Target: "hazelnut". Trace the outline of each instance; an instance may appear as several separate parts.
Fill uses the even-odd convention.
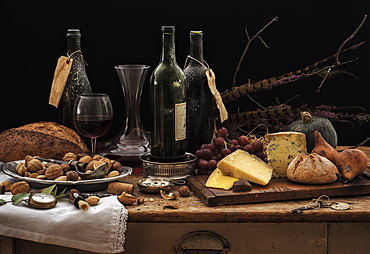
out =
[[[58,177],[63,175],[64,174],[63,170],[61,166],[57,164],[56,164],[49,166],[45,171],[45,175],[47,179],[51,179],[52,180]]]
[[[88,163],[92,161],[93,159],[91,156],[87,155],[88,156],[84,156],[79,159],[79,162],[84,163]]]
[[[77,160],[77,155],[71,152],[67,153],[66,153],[62,159],[64,161]]]
[[[191,196],[190,195],[191,192],[188,186],[184,185],[185,186],[180,187],[178,191],[180,195],[180,196],[185,197]]]
[[[124,191],[121,195],[117,196],[117,197],[119,201],[120,202],[124,205],[130,205],[136,202],[137,197],[133,195],[125,192]]]
[[[34,173],[38,171],[38,170],[42,170],[45,166],[40,160],[34,159],[32,159],[26,163],[27,170],[32,173]]]
[[[9,191],[11,186],[13,183],[9,181],[4,181],[0,183],[0,185],[6,186],[5,187],[5,191]]]
[[[69,181],[77,181],[79,177],[79,174],[75,171],[68,171],[66,174],[66,180]]]
[[[30,187],[28,183],[25,181],[21,181],[19,182],[13,183],[10,188],[10,192],[14,195],[15,195],[19,193],[28,193],[30,191]]]
[[[122,170],[122,164],[118,161],[113,160],[112,163],[112,170],[117,170],[115,171],[121,172]]]
[[[65,173],[71,170],[71,168],[69,164],[67,163],[61,163],[60,165],[62,168],[63,172],[65,172]]]
[[[45,169],[43,169],[36,172],[38,175],[44,175],[45,173]]]

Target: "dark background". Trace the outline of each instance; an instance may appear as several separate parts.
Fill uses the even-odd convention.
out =
[[[0,1],[0,28],[1,70],[0,131],[35,121],[57,121],[56,109],[47,104],[56,62],[59,57],[66,54],[66,42],[65,35],[68,28],[80,28],[82,35],[82,51],[88,64],[87,73],[94,92],[103,92],[109,95],[113,103],[115,117],[111,130],[103,139],[116,136],[124,123],[124,107],[123,96],[119,81],[113,67],[118,64],[138,63],[151,65],[150,74],[159,62],[161,37],[160,29],[162,25],[174,25],[176,29],[176,47],[178,64],[182,67],[189,50],[189,30],[202,30],[204,34],[204,57],[216,74],[219,92],[230,88],[234,71],[247,41],[244,28],[248,28],[249,33],[253,35],[277,15],[280,20],[270,26],[261,36],[271,49],[267,49],[257,40],[251,45],[237,78],[237,85],[260,80],[292,71],[313,63],[335,53],[340,45],[357,27],[368,10],[366,1],[185,1],[49,1]],[[340,67],[353,73],[358,81],[349,76],[341,76],[326,81],[320,93],[314,93],[322,80],[318,77],[314,77],[280,87],[270,91],[254,94],[253,98],[265,106],[276,104],[276,98],[282,103],[298,94],[301,96],[291,102],[291,106],[307,104],[313,106],[322,104],[340,106],[362,106],[370,110],[369,57],[369,42],[364,46],[343,56],[342,61],[358,57],[359,61]],[[338,126],[340,144],[357,143],[370,134],[369,127],[344,123]],[[149,97],[149,75],[145,84],[142,99],[142,121],[146,129],[150,130],[148,101]],[[347,46],[370,39],[370,17],[358,34]],[[258,109],[245,98],[229,109],[229,111]]]

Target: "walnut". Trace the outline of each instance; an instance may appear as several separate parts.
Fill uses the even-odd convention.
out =
[[[32,156],[28,155],[25,157],[25,162],[26,166],[28,166],[28,162],[32,160],[34,158]]]
[[[9,181],[4,181],[0,183],[0,185],[6,186],[5,187],[5,191],[9,191],[11,186],[13,183]]]
[[[30,191],[30,187],[28,183],[25,181],[21,181],[19,182],[13,183],[10,188],[10,192],[14,195],[15,195],[19,193],[28,193]]]
[[[67,153],[66,153],[62,159],[64,161],[77,160],[77,155],[71,152]]]
[[[61,166],[57,164],[56,164],[49,166],[45,171],[45,175],[47,179],[51,179],[52,180],[58,177],[63,175],[64,174],[63,170]]]
[[[96,155],[93,156],[93,160],[99,160],[103,158],[101,155],[96,154]]]
[[[124,191],[121,195],[117,196],[117,197],[119,201],[120,202],[124,205],[130,205],[137,201],[135,200],[137,199],[136,196],[133,195],[125,192]]]
[[[102,162],[106,162],[108,165],[108,170],[111,170],[112,166],[112,163],[110,159],[103,157],[98,161]]]
[[[84,163],[88,163],[92,161],[93,159],[91,156],[87,155],[88,156],[84,156],[79,159],[79,162]]]
[[[27,171],[28,173],[27,168],[24,162],[21,162],[17,164],[16,169],[17,174],[22,175],[20,176],[24,176],[24,175]]]
[[[45,166],[40,160],[34,159],[32,159],[26,163],[27,170],[32,173],[34,173],[38,171],[38,170],[42,170]]]

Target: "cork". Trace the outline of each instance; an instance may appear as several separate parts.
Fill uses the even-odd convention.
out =
[[[107,192],[111,194],[122,194],[123,192],[130,193],[130,194],[133,193],[134,187],[134,185],[126,183],[118,182],[112,182],[108,184]]]

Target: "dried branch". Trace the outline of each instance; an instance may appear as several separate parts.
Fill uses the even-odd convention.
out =
[[[257,38],[259,38],[266,47],[268,48],[266,44],[263,40],[259,35],[269,26],[273,23],[277,21],[278,21],[278,17],[276,16],[267,24],[258,32],[251,38],[250,37],[246,27],[245,30],[247,37],[248,41],[246,46],[243,52],[236,69],[233,78],[232,86],[234,89],[236,82],[236,78],[237,74],[240,69],[242,63],[248,50],[250,46],[251,42]]]
[[[342,48],[351,40],[352,40],[361,28],[365,22],[367,18],[367,14],[366,14],[357,28],[342,44],[338,49],[336,55],[335,60],[335,64],[338,65],[340,64],[339,57],[340,53],[342,52]]]

